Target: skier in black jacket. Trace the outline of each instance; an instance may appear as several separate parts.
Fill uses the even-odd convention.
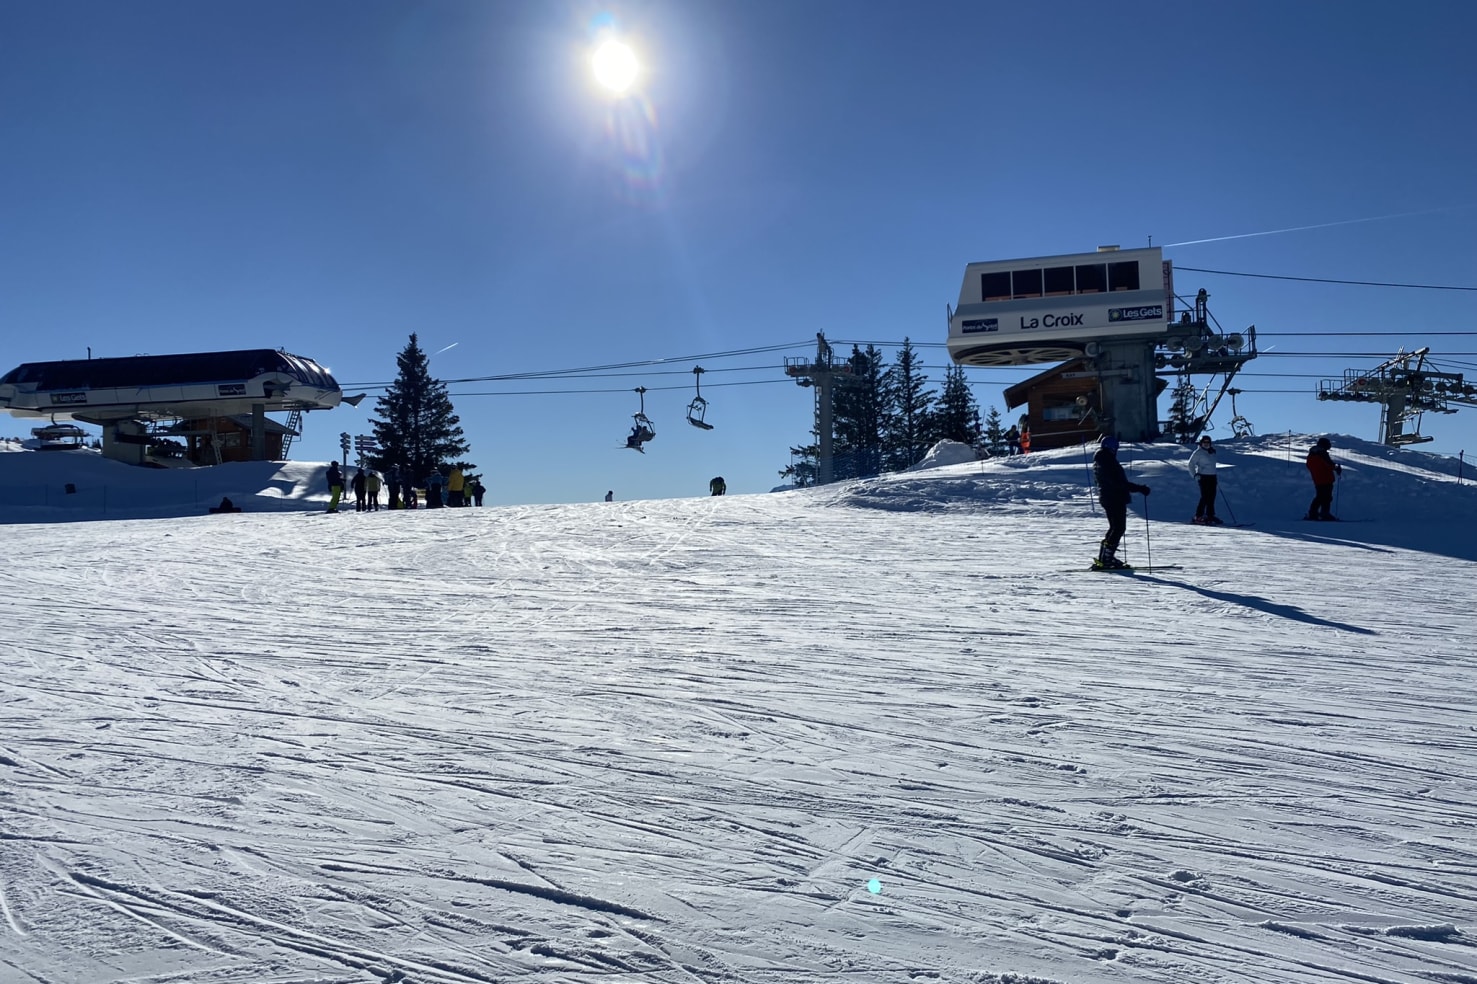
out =
[[[326,512],[337,512],[340,499],[344,490],[344,484],[338,461],[331,461],[326,474],[326,480],[330,494],[330,502]]]
[[[1100,502],[1108,518],[1109,529],[1100,546],[1100,553],[1092,565],[1098,569],[1122,569],[1129,566],[1116,558],[1115,553],[1126,528],[1127,509],[1133,492],[1138,492],[1148,496],[1150,487],[1129,481],[1123,468],[1116,458],[1119,442],[1115,436],[1105,434],[1100,440],[1100,446],[1093,459],[1093,475],[1098,488]]]

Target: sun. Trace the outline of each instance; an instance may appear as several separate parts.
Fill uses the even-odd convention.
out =
[[[605,40],[595,51],[592,58],[592,66],[595,77],[600,84],[614,94],[623,94],[632,86],[639,71],[639,66],[632,50],[622,42],[614,40]]]

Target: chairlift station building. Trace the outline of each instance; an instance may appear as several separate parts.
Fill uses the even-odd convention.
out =
[[[278,350],[251,350],[25,363],[0,377],[0,408],[16,416],[48,419],[53,422],[75,420],[101,427],[104,456],[134,464],[145,463],[147,449],[178,437],[188,442],[188,457],[198,465],[230,460],[275,460],[284,457],[292,437],[298,435],[302,413],[356,402],[363,397],[345,399],[338,383],[328,371],[311,359]],[[269,411],[289,414],[286,425],[266,417]]]
[[[957,306],[948,310],[948,351],[955,364],[989,367],[1058,363],[1055,367],[1007,391],[1008,409],[1025,404],[1034,448],[1056,447],[1088,440],[1103,432],[1128,440],[1151,440],[1170,428],[1158,418],[1157,398],[1170,383],[1156,372],[1169,368],[1180,376],[1181,393],[1193,374],[1225,374],[1221,393],[1242,364],[1255,356],[1254,331],[1224,335],[1212,328],[1201,290],[1192,309],[1177,312],[1172,267],[1157,247],[1123,250],[1111,245],[1092,252],[967,264]],[[1189,429],[1200,429],[1219,400],[1201,391],[1192,403],[1204,413],[1190,413]]]

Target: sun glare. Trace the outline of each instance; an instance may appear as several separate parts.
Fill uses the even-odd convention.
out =
[[[639,68],[634,54],[628,46],[616,40],[606,40],[595,51],[592,60],[593,71],[598,82],[612,93],[621,94],[627,91],[635,81]]]

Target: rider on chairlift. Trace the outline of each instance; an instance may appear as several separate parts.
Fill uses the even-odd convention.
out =
[[[626,438],[626,447],[640,450],[642,444],[654,438],[654,432],[648,427],[639,423],[632,427],[632,433]]]
[[[635,423],[630,434],[626,440],[626,448],[635,450],[644,453],[643,444],[653,439],[655,435],[653,425],[644,413],[644,399],[645,387],[638,387],[636,391],[640,397],[641,402],[640,409],[633,417]]]

